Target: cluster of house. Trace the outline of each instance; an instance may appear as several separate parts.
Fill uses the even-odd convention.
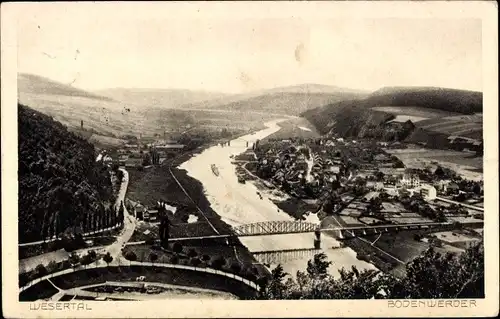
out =
[[[98,155],[96,158],[96,162],[102,161],[105,165],[108,164],[110,164],[109,165],[113,163],[113,158],[109,155],[107,154],[106,150],[102,150]]]
[[[127,198],[126,203],[127,209],[132,216],[139,220],[147,222],[160,222],[160,214],[159,207],[169,211],[174,215],[177,210],[177,208],[166,203],[161,201],[159,201],[155,207],[151,208],[138,202],[133,201]]]
[[[272,179],[276,182],[281,183],[285,181],[292,185],[302,182],[306,182],[313,186],[323,185],[337,181],[343,169],[343,164],[340,157],[331,157],[324,154],[313,153],[308,146],[302,145],[293,145],[287,139],[280,142],[290,145],[284,147],[270,148],[264,155],[259,158],[259,163],[264,166],[269,166],[273,174]]]
[[[483,141],[481,140],[473,139],[460,136],[449,136],[448,139],[450,144],[450,148],[465,152],[472,153],[482,153],[483,151]]]
[[[384,184],[383,188],[389,195],[394,196],[399,195],[401,190],[408,191],[411,195],[416,192],[421,194],[423,198],[430,201],[435,200],[437,196],[437,192],[436,188],[432,185],[425,183],[421,182],[420,178],[416,175],[407,173],[399,176],[399,178],[395,184]]]
[[[185,145],[176,143],[177,142],[171,141],[160,140],[145,145],[137,144],[126,144],[118,150],[118,157],[117,161],[120,166],[131,167],[137,167],[143,165],[145,157],[150,156],[150,159],[153,150],[156,158],[157,155],[158,159],[154,164],[161,164],[168,156],[177,154],[184,149]]]
[[[453,174],[436,165],[428,167],[424,170],[407,169],[401,161],[377,148],[383,145],[377,145],[373,150],[361,140],[358,144],[350,140],[351,146],[345,149],[346,142],[341,138],[329,138],[318,141],[294,143],[290,140],[277,141],[259,152],[259,165],[269,170],[271,178],[276,184],[282,184],[286,181],[298,195],[305,184],[321,193],[321,189],[342,181],[352,180],[346,176],[350,170],[350,163],[355,161],[357,178],[363,179],[366,187],[375,191],[385,190],[387,194],[398,197],[402,191],[412,194],[417,193],[421,194],[423,198],[429,201],[435,200],[439,194],[458,194],[462,192],[461,188],[454,180]],[[346,164],[338,147],[347,151],[345,155],[348,159]],[[419,177],[424,174],[424,181]]]
[[[154,222],[158,221],[159,217],[159,213],[158,209],[153,209],[146,207],[148,206],[143,205],[139,202],[135,202],[131,200],[127,200],[127,209],[132,216],[133,216],[138,220],[149,222]]]

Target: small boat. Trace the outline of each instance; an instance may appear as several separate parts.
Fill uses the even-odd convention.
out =
[[[211,168],[214,175],[219,176],[219,171],[215,164],[211,164]]]

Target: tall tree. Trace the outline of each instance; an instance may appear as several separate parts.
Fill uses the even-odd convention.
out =
[[[327,260],[327,256],[323,253],[319,253],[319,254],[314,255],[313,259],[308,261],[307,268],[307,273],[308,273],[310,277],[320,279],[325,278],[328,272],[328,268],[332,263],[333,262]]]

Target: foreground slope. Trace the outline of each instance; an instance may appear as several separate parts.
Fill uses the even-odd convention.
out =
[[[66,127],[47,116],[28,107],[18,104],[18,161],[19,237],[20,243],[40,240],[44,238],[54,236],[74,227],[78,227],[85,231],[95,226],[97,216],[104,214],[105,209],[113,199],[111,182],[108,170],[99,162],[95,162],[96,154],[93,145],[68,131]]]

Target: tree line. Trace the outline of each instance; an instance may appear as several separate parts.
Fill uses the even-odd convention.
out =
[[[354,265],[351,270],[341,269],[337,278],[328,273],[328,269],[332,263],[323,253],[317,254],[308,263],[306,271],[298,271],[295,278],[286,273],[280,264],[271,271],[270,277],[260,281],[261,288],[260,297],[264,299],[420,299],[443,298],[484,298],[484,246],[482,242],[471,246],[461,254],[441,253],[431,247],[420,256],[406,264],[406,275],[402,278],[398,278],[388,273],[384,273],[374,270],[358,270]]]

